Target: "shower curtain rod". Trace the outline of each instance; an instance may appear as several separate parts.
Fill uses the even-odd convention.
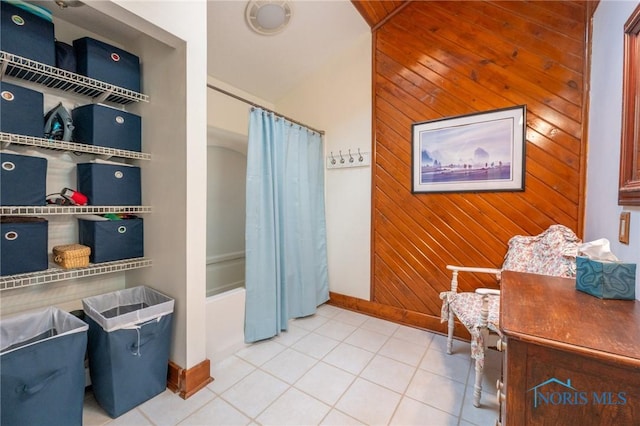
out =
[[[297,121],[286,116],[276,112],[270,109],[255,103],[241,97],[225,90],[207,83],[207,87],[240,101],[241,101],[254,107],[262,109],[275,115],[291,122],[307,128],[324,136],[325,131],[316,129],[305,124]]]

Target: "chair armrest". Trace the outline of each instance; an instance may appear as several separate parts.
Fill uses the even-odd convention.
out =
[[[477,273],[484,273],[500,275],[501,271],[500,269],[492,268],[470,267],[462,266],[447,265],[446,268],[452,271],[466,272]]]
[[[494,289],[483,288],[479,288],[474,291],[478,294],[485,295],[500,295],[500,290]]]
[[[457,293],[458,281],[457,277],[459,272],[482,273],[490,274],[494,274],[499,282],[502,274],[500,269],[492,268],[469,267],[461,266],[447,265],[446,268],[452,271],[451,292]]]

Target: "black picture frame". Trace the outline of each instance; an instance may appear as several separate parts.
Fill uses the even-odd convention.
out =
[[[524,191],[525,182],[526,110],[525,104],[511,107],[421,122],[412,124],[412,193],[481,192]]]

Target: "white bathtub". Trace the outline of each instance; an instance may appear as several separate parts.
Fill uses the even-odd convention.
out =
[[[210,361],[213,364],[231,355],[246,346],[244,342],[245,288],[238,288],[206,298],[206,309],[207,357]]]

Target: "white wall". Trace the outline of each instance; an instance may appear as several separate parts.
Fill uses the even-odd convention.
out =
[[[241,143],[230,140],[217,132],[209,131],[207,154],[207,268],[207,297],[244,285],[245,269],[244,254],[245,250],[246,182],[246,138]]]
[[[209,88],[207,91],[207,121],[209,128],[213,128],[239,136],[247,137],[248,133],[249,113],[250,105],[215,90]],[[249,101],[269,109],[274,109],[274,105],[266,100],[259,98],[214,78],[210,76],[208,78],[208,84],[234,94]]]
[[[91,2],[91,6],[174,48],[164,61],[162,55],[153,62],[153,70],[145,70],[145,77],[150,73],[155,82],[153,89],[155,93],[162,81],[168,82],[166,89],[169,93],[155,95],[156,100],[146,107],[154,111],[164,111],[163,122],[156,123],[155,129],[164,129],[154,138],[153,161],[148,168],[153,179],[146,187],[156,213],[148,218],[156,231],[149,251],[155,263],[148,271],[130,274],[134,277],[145,280],[147,284],[175,298],[174,325],[171,359],[181,367],[189,369],[206,359],[205,295],[206,289],[206,169],[206,101],[206,0],[155,2],[132,0],[116,0],[112,2]],[[158,230],[173,226],[169,235],[163,239]],[[172,115],[171,111],[180,118],[174,122],[168,121]],[[165,166],[160,172],[156,169],[161,163]],[[174,220],[165,220],[169,214]]]
[[[325,130],[325,157],[333,153],[353,151],[371,152],[371,113],[372,109],[371,76],[371,33],[363,20],[363,33],[354,44],[321,68],[315,74],[276,103],[277,111],[315,128]],[[371,188],[371,167],[340,169],[325,169],[325,180],[328,265],[330,291],[367,300],[370,298]]]
[[[600,2],[594,15],[593,27],[589,129],[589,137],[584,241],[606,238],[611,242],[612,251],[620,260],[640,264],[640,207],[622,207],[617,205],[620,152],[622,95],[623,53],[623,27],[632,12],[639,3],[635,1],[605,1]],[[623,211],[631,211],[629,246],[618,242],[619,214]],[[640,271],[636,273],[636,297],[640,299]]]

